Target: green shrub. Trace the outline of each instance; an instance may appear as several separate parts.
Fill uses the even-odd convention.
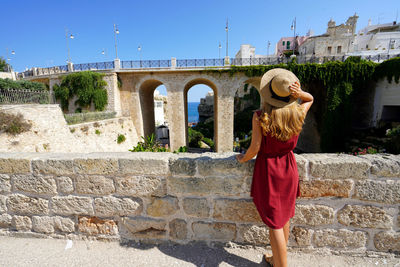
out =
[[[95,131],[95,134],[100,135],[101,133],[97,128]]]
[[[143,142],[138,142],[137,146],[132,149],[131,149],[128,151],[135,152],[167,152],[171,151],[169,149],[162,146],[159,142],[155,140],[155,136],[153,133],[145,138],[142,135]]]
[[[201,140],[208,145],[212,150],[215,150],[215,145],[213,141],[214,140],[212,140],[209,138],[208,138],[205,137]]]
[[[22,114],[20,114],[20,113],[16,115],[7,113],[3,111],[0,111],[0,132],[5,132],[11,135],[17,135],[21,133],[29,131],[31,128],[32,124],[25,121]]]
[[[54,92],[56,99],[60,100],[61,104],[63,110],[68,110],[69,101],[75,96],[77,96],[77,100],[74,103],[82,108],[89,108],[92,102],[94,105],[96,110],[103,111],[108,102],[107,93],[105,86],[108,84],[103,80],[104,74],[102,74],[90,71],[84,71],[82,72],[72,73],[68,75],[63,78],[60,85],[53,85]]]
[[[190,127],[188,128],[189,146],[189,147],[198,148],[200,148],[200,142],[204,137],[204,135],[200,132],[195,130]]]
[[[186,146],[183,146],[179,147],[179,149],[172,152],[175,153],[187,152],[188,150]]]
[[[117,143],[119,144],[125,141],[126,139],[126,138],[123,134],[119,134],[117,139]]]
[[[400,152],[400,125],[387,131],[386,136],[390,139],[386,142],[386,146],[385,146],[388,152],[395,154],[399,154]]]
[[[0,89],[23,89],[35,91],[41,91],[46,90],[46,88],[45,84],[37,82],[26,81],[24,80],[14,81],[10,79],[6,78],[7,79],[1,79],[0,77]]]

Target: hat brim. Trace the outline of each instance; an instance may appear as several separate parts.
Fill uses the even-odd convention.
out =
[[[275,76],[282,73],[288,76],[290,80],[293,80],[293,82],[299,81],[295,74],[292,73],[292,72],[285,69],[279,68],[275,68],[271,70],[270,70],[263,75],[261,79],[260,88],[259,90],[261,98],[262,98],[262,102],[266,102],[271,105],[275,107],[283,107],[288,105],[291,104],[297,100],[294,97],[290,96],[290,98],[289,102],[286,102],[273,98],[270,89],[269,89],[271,81]]]

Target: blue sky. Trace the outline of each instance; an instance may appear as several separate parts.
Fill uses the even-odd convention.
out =
[[[120,33],[118,37],[118,55],[121,60],[136,60],[140,57],[137,48],[141,44],[141,59],[169,59],[173,57],[180,59],[203,58],[218,58],[219,54],[218,43],[222,42],[221,57],[225,56],[226,39],[225,26],[227,17],[229,21],[229,56],[234,57],[241,44],[250,44],[256,47],[256,54],[266,54],[268,40],[272,44],[269,51],[273,52],[276,43],[282,36],[293,36],[290,26],[295,16],[297,21],[296,34],[305,35],[310,28],[317,34],[323,34],[326,30],[327,23],[331,17],[339,24],[344,23],[348,17],[357,12],[358,16],[357,31],[367,25],[369,18],[373,24],[394,21],[400,8],[400,0],[358,0],[314,1],[310,0],[294,1],[246,0],[248,1],[222,0],[182,1],[178,0],[160,1],[90,1],[86,0],[52,1],[37,0],[33,1],[22,0],[18,1],[0,0],[2,8],[2,27],[0,27],[0,56],[6,58],[6,49],[15,50],[15,55],[10,55],[10,62],[15,71],[22,71],[27,67],[45,67],[66,64],[67,54],[65,35],[65,29],[68,28],[75,38],[69,41],[72,62],[79,63],[110,61],[115,58],[113,23],[117,23]],[[200,85],[189,90],[189,101],[196,101],[210,89]],[[104,56],[100,53],[103,49],[107,52]]]

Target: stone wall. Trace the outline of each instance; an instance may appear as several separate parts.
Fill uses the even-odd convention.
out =
[[[67,238],[78,238],[85,237],[116,240],[144,240],[148,242],[170,240],[183,243],[191,241],[222,242],[232,241],[245,244],[264,245],[269,243],[267,227],[262,223],[249,195],[254,160],[245,164],[238,164],[232,154],[112,153],[82,154],[68,154],[2,153],[0,159],[0,233],[4,235]],[[303,154],[296,156],[300,177],[301,198],[297,200],[296,215],[291,220],[291,232],[289,246],[305,248],[325,248],[329,250],[346,250],[349,254],[369,251],[400,252],[400,155],[353,156],[341,154]]]

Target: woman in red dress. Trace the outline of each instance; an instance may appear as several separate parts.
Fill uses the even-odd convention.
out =
[[[296,199],[299,195],[299,180],[296,161],[292,150],[296,147],[297,141],[303,125],[305,117],[313,102],[312,95],[301,90],[298,78],[290,71],[278,67],[265,73],[262,78],[259,91],[261,96],[261,110],[256,111],[253,115],[252,124],[252,139],[250,147],[245,154],[237,155],[237,160],[242,163],[251,159],[256,155],[251,191],[251,195],[262,220],[269,228],[270,241],[273,257],[266,256],[266,261],[278,267],[287,265],[287,245],[289,234],[289,221],[294,215]],[[301,99],[301,104],[296,100]]]

